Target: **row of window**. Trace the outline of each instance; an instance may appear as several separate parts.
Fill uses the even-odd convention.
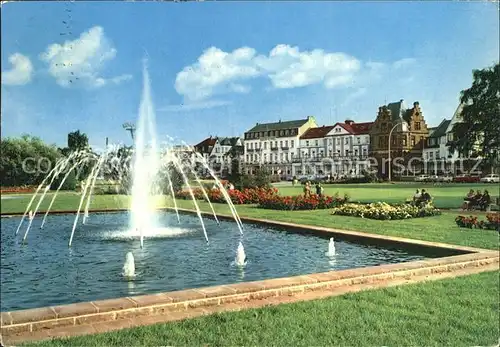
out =
[[[287,136],[294,136],[298,135],[298,129],[287,129],[283,130],[280,130],[266,131],[247,133],[245,135],[245,139],[256,139],[268,137]]]
[[[440,151],[438,150],[434,151],[429,151],[425,152],[425,159],[427,160],[440,159]],[[448,152],[447,150],[448,156],[452,156],[452,152],[448,147]]]
[[[311,158],[321,158],[325,157],[324,152],[320,151],[317,156],[314,150],[311,154],[304,151],[301,156],[295,156],[295,158],[292,154],[286,153],[281,153],[269,154],[269,158],[266,152],[262,156],[263,162],[271,161],[278,162],[278,158],[280,162],[287,161],[297,158],[298,159],[302,158],[306,159]],[[247,162],[254,161],[259,161],[262,157],[258,154],[247,154],[245,158]],[[360,154],[356,148],[353,153],[348,150],[345,151],[345,156],[348,157],[352,154],[355,158]],[[367,156],[368,153],[366,147],[362,152],[362,156]],[[329,157],[333,157],[334,153],[331,149],[329,152]],[[337,157],[341,155],[340,150],[335,153]]]
[[[428,146],[433,146],[439,144],[445,144],[448,142],[449,142],[453,141],[454,137],[453,138],[453,133],[448,133],[446,137],[444,136],[440,137],[439,140],[435,138],[429,138],[427,142]]]
[[[264,149],[264,150],[268,148],[268,142],[271,149],[272,148],[278,148],[278,141],[263,141],[265,142],[246,143],[245,145],[247,150],[260,149]],[[290,143],[287,139],[286,141],[279,141],[279,147],[284,148],[288,148],[294,148],[294,140],[290,140]],[[289,146],[289,142],[291,146],[289,147]]]
[[[398,143],[402,146],[407,146],[407,138],[405,137],[392,136],[391,139],[391,145],[394,146],[398,145]],[[388,145],[388,136],[379,136],[378,140],[378,146],[381,147],[387,147]],[[416,145],[416,138],[415,136],[411,136],[410,140],[410,144],[412,147]]]
[[[313,146],[319,146],[320,141],[317,139],[313,140],[307,140],[305,141],[305,145],[306,147]],[[329,144],[332,145],[334,144],[334,140],[335,139],[332,138],[328,139],[323,139],[323,144],[325,147]],[[352,137],[347,137],[343,138],[344,141],[343,141],[345,145],[349,145],[349,144],[354,141],[351,141]],[[342,142],[342,139],[342,138],[336,138],[336,142],[335,140],[336,145],[340,146]],[[358,137],[354,138],[357,144],[361,144],[361,142],[362,138],[358,136]],[[369,138],[365,138],[365,143],[369,143]]]

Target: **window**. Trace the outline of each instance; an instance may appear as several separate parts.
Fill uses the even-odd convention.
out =
[[[288,148],[288,140],[286,140],[285,143],[285,147]]]
[[[280,141],[280,147],[283,147],[283,141]]]
[[[345,144],[349,144],[349,138],[346,137],[345,140]]]
[[[288,161],[288,153],[285,153],[285,160]]]
[[[285,133],[286,136],[289,136],[290,132],[289,130],[286,130]]]
[[[359,137],[357,137],[357,143],[360,144],[361,142],[361,138]]]
[[[348,157],[349,155],[349,150],[346,149],[345,152],[345,156]]]
[[[268,141],[264,142],[264,149],[267,149],[267,142]]]
[[[264,154],[263,159],[264,157],[264,162],[267,162],[267,154]]]
[[[434,153],[432,152],[427,153],[429,154],[429,158],[432,159],[433,159]]]
[[[294,140],[291,140],[291,148],[294,148]]]
[[[415,130],[421,130],[421,123],[419,122],[415,122]]]
[[[315,146],[318,146],[318,140],[315,140]]]
[[[249,156],[247,153],[246,158],[247,163],[249,160]]]
[[[406,136],[402,138],[402,146],[407,146],[407,140]]]
[[[283,161],[283,153],[280,153],[280,161]]]
[[[357,156],[358,156],[358,149],[354,149],[354,155]]]
[[[415,142],[416,144],[415,140],[415,136],[412,136],[411,139],[411,145],[412,147],[415,146]]]
[[[378,146],[381,147],[383,147],[383,137],[379,137],[379,142]]]
[[[439,151],[436,151],[435,154],[436,159],[439,159],[440,155],[439,157]]]
[[[341,143],[341,139],[339,138],[337,138],[337,145],[339,145],[339,147]]]
[[[282,129],[280,132],[280,136],[283,136],[284,135],[284,131]]]
[[[309,145],[309,141],[307,139],[306,144],[307,148]]]

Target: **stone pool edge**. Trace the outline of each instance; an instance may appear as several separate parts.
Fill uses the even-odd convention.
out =
[[[418,282],[434,276],[447,275],[453,277],[455,273],[465,272],[474,273],[497,270],[500,260],[499,253],[495,251],[483,251],[468,254],[402,263],[312,274],[258,281],[208,287],[171,292],[78,303],[51,307],[45,307],[1,313],[1,335],[7,341],[28,339],[35,334],[43,334],[46,338],[51,337],[50,332],[63,328],[82,329],[93,324],[118,324],[122,322],[145,317],[158,317],[162,315],[171,315],[184,312],[185,314],[205,312],[218,307],[223,308],[230,304],[234,310],[248,308],[249,303],[272,299],[279,300],[292,296],[306,294],[312,292],[330,291],[353,286],[362,286],[373,287],[381,284],[388,285],[392,283],[396,285],[403,280]]]

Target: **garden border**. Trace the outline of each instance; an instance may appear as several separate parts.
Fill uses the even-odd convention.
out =
[[[383,285],[397,284],[404,280],[413,280],[417,282],[443,274],[452,276],[465,271],[470,273],[497,270],[500,260],[499,252],[489,250],[365,233],[252,218],[240,217],[244,222],[284,228],[288,231],[315,234],[319,236],[335,236],[342,239],[354,240],[359,243],[398,245],[402,248],[415,248],[455,255],[417,261],[311,274],[306,275],[192,289],[147,295],[77,303],[52,307],[45,307],[1,313],[0,319],[1,335],[7,341],[21,341],[67,335],[68,329],[90,333],[103,332],[97,326],[128,324],[132,321],[150,318],[147,324],[164,321],[169,317],[177,315],[193,316],[216,310],[231,310],[248,308],[249,303],[256,303],[271,299],[286,303],[287,297],[314,292],[329,291],[360,286],[373,287]],[[192,214],[197,212],[181,208],[179,212]],[[221,219],[234,219],[228,215],[217,215]],[[208,213],[203,213],[207,217],[214,217]],[[91,212],[113,212],[107,210]],[[61,329],[67,332],[61,335]]]

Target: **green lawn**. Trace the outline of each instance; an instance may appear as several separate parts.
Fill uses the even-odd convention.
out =
[[[348,193],[352,201],[369,202],[383,201],[389,203],[400,203],[413,196],[416,190],[424,188],[429,192],[434,199],[435,206],[439,208],[459,208],[463,202],[463,198],[470,189],[485,191],[483,190],[487,189],[492,197],[499,197],[499,184],[448,184],[434,185],[431,183],[405,183],[387,184],[332,184],[324,185],[326,195],[332,195],[338,192],[341,194]],[[279,187],[281,195],[294,195],[303,194],[302,185],[295,186],[288,185]]]
[[[465,277],[357,293],[313,301],[281,305],[274,307],[218,314],[177,322],[135,328],[102,334],[41,342],[32,345],[37,346],[180,346],[348,346],[491,346],[499,341],[499,281],[498,272],[489,272]]]
[[[499,274],[498,271],[448,280],[353,294],[308,302],[283,305],[277,307],[222,314],[179,322],[143,327],[105,334],[44,342],[39,346],[61,346],[190,345],[322,345],[421,345],[452,346],[491,345],[499,340]],[[242,216],[329,227],[476,247],[498,249],[498,232],[492,231],[461,229],[453,223],[457,212],[446,211],[440,216],[397,221],[381,221],[342,216],[332,216],[328,210],[304,211],[278,211],[259,209],[254,206],[237,206],[238,213]],[[411,185],[348,185],[327,186],[327,192],[349,193],[355,200],[374,201],[401,200],[411,195],[415,187]],[[431,193],[444,204],[459,201],[470,186],[430,187]],[[91,209],[127,208],[129,204],[128,196],[97,195],[92,201]],[[70,210],[78,207],[79,195],[65,192],[60,195],[53,206],[53,210]],[[31,196],[27,195],[14,199],[2,200],[1,213],[23,211]],[[283,194],[301,194],[300,188],[280,187]],[[229,208],[222,204],[214,204],[218,213],[229,214]],[[172,200],[160,198],[157,206],[172,206]],[[192,201],[178,201],[179,207],[193,208]],[[208,204],[200,202],[201,209],[210,212]],[[46,199],[40,209],[45,210],[51,199]]]

